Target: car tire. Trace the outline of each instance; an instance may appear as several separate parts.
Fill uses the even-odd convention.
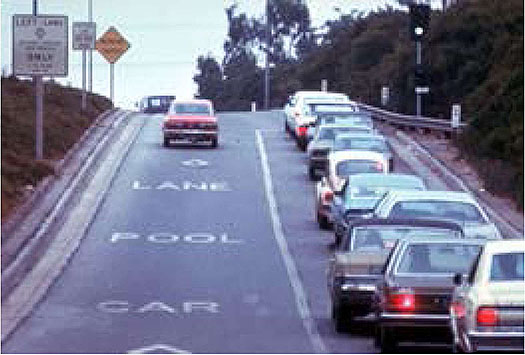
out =
[[[389,329],[385,329],[384,327],[379,326],[379,347],[382,353],[392,353],[396,351],[397,349],[397,341],[394,334],[393,330]]]
[[[218,146],[218,138],[213,138],[211,141],[211,147],[213,148],[217,148]]]
[[[170,139],[168,138],[164,138],[163,145],[165,147],[169,147],[170,145]]]
[[[326,230],[330,228],[330,224],[327,217],[326,216],[322,216],[318,211],[317,216],[317,220],[318,224],[321,229]]]
[[[336,333],[345,333],[350,331],[351,325],[351,312],[346,307],[336,306],[334,303],[332,306],[332,318],[334,322]]]
[[[316,181],[318,180],[317,177],[315,170],[313,167],[309,167],[308,170],[309,179],[312,181]]]

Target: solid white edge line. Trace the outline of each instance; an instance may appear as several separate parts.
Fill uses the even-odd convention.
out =
[[[278,212],[268,160],[261,132],[257,128],[255,132],[263,173],[266,197],[268,202],[274,237],[279,247],[294,294],[296,305],[304,326],[316,353],[328,353],[326,346],[317,330],[309,309],[306,295],[292,256],[289,251]]]

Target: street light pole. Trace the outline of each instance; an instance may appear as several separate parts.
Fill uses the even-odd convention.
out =
[[[421,41],[417,39],[416,44],[416,67],[418,68],[420,67],[422,63],[421,52]],[[421,96],[420,92],[416,91],[416,116],[419,117],[421,116]]]
[[[33,78],[35,86],[35,109],[36,113],[35,124],[35,160],[43,160],[43,99],[44,91],[42,77],[41,75],[35,75]],[[38,15],[38,0],[33,0],[33,15],[36,16]]]

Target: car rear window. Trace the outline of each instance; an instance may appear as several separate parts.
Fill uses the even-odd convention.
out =
[[[381,163],[376,161],[370,160],[346,160],[341,162],[337,164],[336,169],[336,174],[339,176],[347,176],[352,174],[363,173],[378,173],[383,172],[383,167]]]
[[[524,275],[524,253],[516,252],[511,253],[497,254],[493,255],[491,268],[490,279],[492,281],[512,281],[525,280]]]
[[[379,138],[369,137],[351,137],[345,138],[337,139],[334,146],[335,150],[368,150],[382,153],[390,151],[387,144],[383,139]]]
[[[211,115],[210,107],[209,106],[205,104],[189,103],[179,103],[174,105],[174,110],[176,114],[199,115]]]
[[[422,274],[453,274],[458,273],[467,274],[481,249],[481,245],[474,245],[450,243],[414,243],[408,245],[404,250],[397,268],[396,273]]]
[[[475,205],[469,203],[450,201],[404,201],[396,203],[390,212],[389,217],[396,218],[430,218],[428,217],[452,220],[458,222],[477,222],[481,223],[485,222],[481,214]]]

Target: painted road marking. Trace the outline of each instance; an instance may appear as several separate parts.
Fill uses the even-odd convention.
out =
[[[220,312],[218,303],[206,301],[207,302],[197,301],[186,301],[179,305],[172,305],[159,301],[153,301],[140,306],[134,305],[128,301],[124,300],[107,300],[97,304],[97,309],[102,312],[106,313],[119,314],[137,313],[142,314],[151,312],[155,312],[173,314],[178,314],[182,313],[186,314],[201,313],[209,313],[216,314]]]
[[[184,166],[194,168],[201,168],[209,165],[209,162],[199,159],[192,159],[181,162],[181,164]]]
[[[161,344],[154,344],[154,345],[142,347],[137,349],[130,350],[126,353],[131,354],[143,354],[150,353],[167,354],[165,353],[172,354],[191,354],[191,352],[174,347],[169,345]]]
[[[293,259],[289,251],[278,212],[268,160],[261,132],[256,129],[255,134],[263,172],[266,197],[268,202],[271,218],[274,236],[279,247],[295,296],[296,305],[304,326],[316,353],[328,353],[327,349],[317,329],[309,309],[306,294]]]
[[[152,184],[146,183],[139,180],[135,180],[132,184],[132,190],[160,190],[183,191],[199,191],[222,192],[227,192],[232,190],[226,182],[204,182],[184,181],[180,182],[168,181],[164,181],[160,183]]]
[[[225,233],[216,234],[205,232],[195,232],[182,235],[168,232],[160,232],[143,235],[131,232],[115,232],[111,235],[110,242],[115,243],[126,241],[143,240],[153,243],[160,244],[172,244],[182,242],[182,243],[197,244],[211,244],[215,243],[222,244],[244,244],[243,240],[233,238],[229,234]]]

